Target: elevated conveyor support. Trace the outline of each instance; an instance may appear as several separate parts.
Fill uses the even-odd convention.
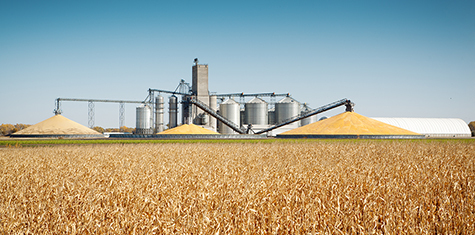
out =
[[[278,128],[292,123],[306,118],[312,116],[332,109],[340,106],[345,105],[346,107],[346,111],[353,111],[353,104],[350,100],[346,99],[342,99],[329,104],[328,104],[312,110],[309,112],[302,115],[300,115],[284,121],[269,128],[257,132],[254,134],[262,134],[273,130]]]
[[[148,91],[151,92],[156,92],[165,93],[177,95],[189,95],[192,93],[184,93],[177,91],[171,91],[156,89],[152,89],[150,87]]]
[[[272,93],[254,93],[250,94],[240,93],[236,93],[220,94],[216,94],[217,97],[247,97],[268,96],[272,97],[277,96],[290,96],[290,94],[288,93],[283,93],[277,94],[274,92]]]
[[[210,108],[209,106],[202,102],[198,100],[191,97],[186,97],[188,98],[182,102],[186,103],[190,103],[197,106],[198,107],[215,118],[229,127],[235,131],[241,134],[245,134],[246,133],[245,131],[240,129],[240,127],[233,122],[219,114]]]
[[[130,103],[145,103],[145,101],[137,101],[123,100],[119,100],[99,99],[88,99],[68,98],[57,98],[55,101],[55,106],[54,113],[56,114],[60,114],[62,113],[61,106],[61,101],[74,101],[87,102],[91,103],[98,102],[119,103],[119,104]]]

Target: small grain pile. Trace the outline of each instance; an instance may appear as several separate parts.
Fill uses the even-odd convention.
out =
[[[219,133],[212,131],[196,125],[192,124],[183,124],[183,125],[170,129],[166,130],[162,132],[158,133],[158,135],[163,134],[219,134]]]
[[[47,135],[101,135],[101,133],[84,126],[65,117],[61,115],[56,115],[54,116],[20,131],[13,134],[12,137],[19,136],[25,136],[32,135],[30,136]]]
[[[381,122],[361,115],[354,112],[346,112],[327,119],[294,129],[280,134],[278,137],[285,138],[300,137],[304,138],[307,137],[338,138],[367,137],[371,138],[377,136],[384,136],[381,138],[392,136],[396,137],[423,138],[420,134]]]

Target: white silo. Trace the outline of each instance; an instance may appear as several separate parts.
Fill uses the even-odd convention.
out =
[[[299,115],[299,103],[290,97],[286,96],[288,97],[285,97],[275,104],[275,120],[277,124],[290,119]],[[295,128],[299,126],[299,122],[295,122],[284,127],[288,128]]]
[[[234,100],[233,99],[229,99],[221,103],[219,108],[220,114],[237,125],[241,124],[240,123],[240,104]],[[230,128],[221,122],[220,123],[219,129],[221,134],[237,134],[234,130]]]
[[[169,129],[173,128],[177,126],[177,97],[174,95],[173,95],[169,97]]]
[[[160,95],[158,95],[155,100],[155,132],[158,133],[163,131],[164,129],[164,97]]]
[[[268,124],[270,125],[274,125],[276,124],[275,113],[275,107],[268,110]]]
[[[151,107],[145,104],[141,104],[140,106],[136,107],[136,133],[139,134],[152,134],[153,131],[151,127]]]
[[[260,125],[267,125],[268,123],[268,103],[263,100],[257,97],[256,97],[248,101],[245,105],[245,124],[252,124],[253,126]]]
[[[317,121],[317,115],[314,115],[307,118],[303,119],[300,121],[300,125],[303,126],[313,123]],[[304,115],[308,113],[312,110],[305,102],[303,105],[303,108],[301,112],[301,115]]]
[[[215,95],[211,95],[209,98],[209,100],[210,108],[215,111],[217,111],[217,96]],[[216,131],[217,125],[217,121],[215,117],[209,116],[209,124],[210,128],[214,131]]]
[[[245,110],[244,108],[240,108],[240,121],[239,126],[244,126],[245,122],[246,124],[245,115]]]

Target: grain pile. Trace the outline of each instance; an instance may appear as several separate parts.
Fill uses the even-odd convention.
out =
[[[471,141],[326,141],[322,142],[285,143],[165,144],[66,146],[5,149],[0,151],[0,232],[7,234],[37,234],[54,233],[79,234],[337,234],[475,234],[475,142]]]
[[[84,126],[65,117],[61,115],[56,115],[43,121],[18,132],[14,133],[13,136],[16,135],[101,135],[101,133]]]
[[[163,134],[220,134],[218,133],[199,126],[192,124],[183,124],[183,125],[170,129],[166,130],[157,134]]]
[[[314,135],[329,136],[335,135],[336,136],[366,135],[371,136],[371,135],[406,136],[423,136],[417,133],[384,123],[361,115],[354,112],[345,112],[327,119],[310,124],[279,134],[280,137],[295,135],[300,136]]]

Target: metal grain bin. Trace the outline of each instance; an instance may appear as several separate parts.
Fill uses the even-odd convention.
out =
[[[155,112],[155,132],[158,133],[163,131],[164,129],[164,97],[160,95],[158,95],[157,97],[156,95],[155,104],[156,105]]]
[[[169,97],[169,129],[173,128],[177,126],[177,97],[174,95],[173,95]]]
[[[240,104],[232,99],[229,99],[220,104],[219,110],[221,115],[238,125],[240,124]],[[219,129],[221,134],[237,134],[236,132],[224,124],[220,122],[220,124]]]
[[[293,117],[295,117],[299,115],[299,103],[290,97],[284,97],[284,98],[275,104],[275,119],[276,123],[280,123]],[[285,127],[298,127],[299,123],[298,122],[294,122],[294,123],[288,125]]]
[[[317,115],[313,115],[313,116],[303,119],[300,122],[301,126],[304,126],[313,123],[317,121]],[[304,115],[312,110],[310,107],[308,107],[306,103],[304,104],[303,105],[303,110],[301,111],[301,115]]]
[[[272,109],[268,110],[268,124],[270,125],[274,125],[276,124],[275,113],[275,108],[270,108]]]
[[[136,133],[139,134],[152,134],[153,131],[151,127],[151,109],[148,105],[142,104],[140,106],[136,107]]]
[[[245,104],[245,124],[262,125],[267,125],[268,123],[268,103],[263,100],[257,97],[256,97],[251,100]]]
[[[217,96],[215,95],[211,95],[209,98],[209,105],[212,110],[217,111]],[[215,117],[209,116],[209,125],[212,130],[216,131],[217,123],[217,121]]]

